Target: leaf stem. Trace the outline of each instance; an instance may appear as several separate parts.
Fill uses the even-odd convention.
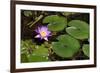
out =
[[[36,19],[38,20],[36,20],[29,26],[30,28],[36,23],[44,16],[42,15],[41,15]]]
[[[29,25],[33,23],[33,21],[32,21],[27,24],[28,25]]]
[[[81,54],[82,50],[83,49],[80,49],[77,54],[77,55],[74,56],[72,60],[74,60]]]

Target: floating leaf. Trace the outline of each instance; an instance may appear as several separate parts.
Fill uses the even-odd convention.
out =
[[[24,15],[27,17],[32,16],[32,11],[24,11]]]
[[[52,45],[53,51],[58,55],[62,57],[69,58],[73,57],[74,54],[77,53],[80,47],[80,45],[78,41],[78,40],[75,39],[68,35],[62,35],[58,37],[59,42],[53,42]]]
[[[89,36],[89,24],[86,23],[86,22],[79,20],[73,20],[69,22],[68,25],[69,26],[71,27],[66,28],[66,32],[75,38],[80,39],[87,39]]]
[[[48,26],[49,30],[54,31],[60,31],[64,29],[66,27],[67,23],[67,19],[61,16],[55,15],[51,15],[46,17],[45,17],[43,21],[43,23],[49,23]]]
[[[82,48],[84,54],[89,57],[90,54],[89,53],[90,49],[89,51],[89,45],[88,44],[84,44]]]

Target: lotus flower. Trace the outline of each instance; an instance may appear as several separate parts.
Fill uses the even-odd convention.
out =
[[[48,30],[47,26],[43,26],[39,27],[35,30],[37,34],[35,37],[36,38],[44,39],[44,40],[48,41],[48,37],[51,36],[51,32]]]

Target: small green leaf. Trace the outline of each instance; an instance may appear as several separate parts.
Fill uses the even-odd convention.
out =
[[[32,16],[32,11],[24,11],[24,15],[27,17]]]
[[[22,63],[29,62],[42,62],[50,60],[48,58],[48,49],[43,45],[39,46],[34,44],[32,41],[33,40],[23,40],[25,41],[21,40],[21,61]]]
[[[24,53],[26,51],[28,51],[26,50],[30,48],[33,49],[35,48],[35,44],[33,43],[31,39],[27,40],[21,40],[21,52]]]
[[[28,55],[31,54],[29,53],[33,51],[30,50],[29,52],[29,49],[34,49],[34,45],[31,39],[27,40],[21,40],[21,56],[20,54],[21,58],[21,62],[23,63],[28,62]]]
[[[49,30],[54,31],[60,31],[64,29],[66,27],[67,23],[67,19],[64,17],[56,15],[51,15],[49,16],[48,16],[43,19],[43,23],[49,23],[48,26]]]
[[[84,54],[89,57],[90,53],[89,46],[88,44],[84,44],[82,48]]]
[[[48,61],[48,49],[44,47],[46,46],[42,45],[41,46],[37,46],[36,48],[31,55],[28,56],[29,63],[30,62],[37,62]]]
[[[48,48],[47,48],[43,45],[39,46],[34,44],[31,39],[27,40],[21,40],[21,62],[25,63],[26,62],[37,62],[48,61]]]
[[[44,45],[40,45],[42,46],[37,46],[39,47],[35,50],[34,50],[33,54],[35,54],[39,56],[48,56],[48,52],[49,54],[48,49],[47,47],[46,49]]]
[[[43,62],[48,61],[48,57],[44,56],[38,56],[34,54],[30,55],[28,57],[29,62]]]
[[[86,23],[86,22],[79,20],[73,20],[69,22],[68,25],[69,26],[71,27],[66,28],[66,32],[75,38],[80,39],[87,39],[89,36],[89,24]]]
[[[21,62],[23,63],[28,62],[27,54],[23,53],[25,54],[21,54]]]
[[[62,35],[58,37],[59,42],[58,40],[58,42],[53,42],[52,45],[53,51],[58,55],[62,57],[69,58],[73,57],[73,55],[79,51],[80,45],[78,41],[78,40],[75,39],[68,35]]]

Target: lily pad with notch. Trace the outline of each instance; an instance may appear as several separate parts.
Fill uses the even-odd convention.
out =
[[[89,37],[89,24],[86,23],[86,22],[79,20],[73,20],[69,22],[68,25],[69,26],[71,27],[66,28],[66,32],[70,35],[77,39],[88,39]]]
[[[43,23],[48,23],[48,27],[50,31],[60,31],[64,29],[66,27],[67,23],[67,18],[61,16],[55,15],[49,15],[51,16],[47,16],[43,19]]]
[[[66,58],[72,58],[74,55],[75,54],[79,51],[80,45],[79,41],[77,39],[70,37],[72,36],[66,35],[62,35],[58,37],[58,42],[53,42],[52,44],[52,48],[53,50],[58,56]]]

